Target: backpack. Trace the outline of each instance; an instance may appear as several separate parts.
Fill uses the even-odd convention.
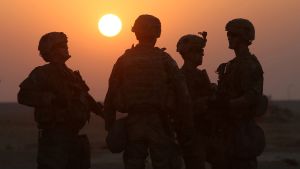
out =
[[[258,126],[254,120],[250,120],[250,121],[240,124],[238,128],[236,128],[234,135],[233,141],[234,145],[233,147],[234,151],[233,150],[235,156],[241,159],[247,159],[254,158],[258,156],[262,153],[264,149],[266,144],[265,141],[265,135],[263,129],[259,126]]]
[[[121,56],[121,60],[122,72],[120,85],[119,85],[115,103],[118,110],[122,112],[127,112],[133,109],[140,107],[146,106],[151,107],[156,109],[160,109],[164,106],[168,91],[168,77],[167,73],[165,69],[165,62],[164,58],[167,54],[162,50],[158,48],[148,49],[138,49],[136,47],[131,49],[127,50],[123,56]]]

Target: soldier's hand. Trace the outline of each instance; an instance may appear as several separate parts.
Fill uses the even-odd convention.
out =
[[[217,90],[218,88],[218,87],[216,83],[210,83],[210,88],[214,94]]]
[[[104,106],[103,105],[101,102],[97,102],[94,106],[93,111],[95,114],[103,118],[104,118],[103,111]]]
[[[102,103],[101,102],[97,102],[98,107],[102,110],[104,107]]]

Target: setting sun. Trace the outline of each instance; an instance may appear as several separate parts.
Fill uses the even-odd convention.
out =
[[[113,14],[107,14],[103,16],[102,16],[98,23],[98,26],[99,30],[104,36],[111,37],[115,36],[120,32],[122,27],[122,23],[119,17]]]

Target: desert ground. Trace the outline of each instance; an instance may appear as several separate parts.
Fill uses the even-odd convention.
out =
[[[264,129],[266,137],[267,145],[264,153],[258,157],[258,169],[300,169],[300,101],[272,101],[270,111],[263,117],[257,119],[261,127]],[[22,106],[15,103],[0,103],[0,169],[31,169],[36,168],[37,134],[38,132],[33,117],[32,109],[28,107]],[[105,140],[106,133],[104,130],[104,124],[102,119],[93,115],[88,125],[83,129],[82,133],[86,133],[89,137],[91,143],[92,159],[92,169],[118,169],[123,168],[121,154],[111,154],[106,148],[104,138]],[[150,162],[147,168],[150,168]]]

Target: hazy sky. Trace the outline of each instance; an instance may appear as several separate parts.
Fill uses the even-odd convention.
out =
[[[0,81],[0,101],[16,101],[16,96],[19,89],[18,86],[27,76],[33,68],[44,63],[38,54],[37,47],[40,37],[44,34],[51,31],[63,31],[69,36],[69,48],[72,58],[66,63],[73,69],[79,69],[83,77],[91,89],[91,94],[102,101],[107,90],[108,78],[113,65],[119,56],[136,41],[134,35],[130,30],[133,23],[137,16],[141,14],[152,14],[160,18],[162,25],[162,34],[156,46],[167,48],[167,52],[182,66],[182,60],[176,51],[175,47],[178,40],[182,35],[206,30],[208,34],[208,43],[205,49],[204,64],[199,68],[206,68],[212,81],[216,82],[215,68],[221,63],[233,58],[234,53],[228,49],[226,34],[224,27],[229,20],[240,17],[246,18],[252,21],[256,29],[256,38],[250,50],[259,58],[265,73],[264,93],[275,99],[300,99],[300,0],[294,0],[165,0],[44,0],[0,0]],[[104,37],[99,33],[97,25],[100,17],[107,13],[113,13],[119,16],[123,23],[123,29],[118,36],[111,38]]]

